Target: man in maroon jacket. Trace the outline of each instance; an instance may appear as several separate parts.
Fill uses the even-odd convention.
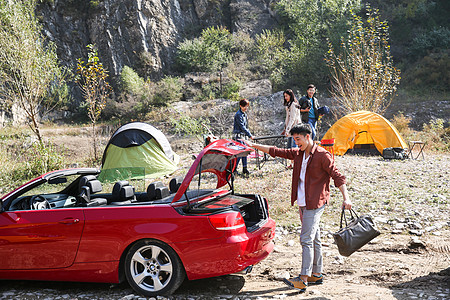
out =
[[[293,127],[290,132],[299,148],[283,149],[272,146],[261,145],[246,141],[248,145],[269,154],[274,157],[280,157],[292,160],[294,161],[292,180],[291,199],[291,205],[297,202],[299,209],[300,218],[302,223],[300,240],[302,247],[302,266],[300,276],[293,278],[284,280],[285,283],[292,287],[304,292],[309,284],[323,284],[322,265],[323,267],[319,222],[325,206],[328,203],[330,195],[330,178],[332,178],[336,187],[338,187],[344,197],[343,206],[347,209],[351,209],[351,201],[348,195],[345,176],[342,175],[336,167],[331,154],[321,147],[314,144],[311,135],[311,129],[309,124],[300,124]]]

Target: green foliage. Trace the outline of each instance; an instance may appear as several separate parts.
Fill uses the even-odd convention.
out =
[[[280,16],[280,21],[288,42],[289,48],[289,53],[284,63],[286,67],[277,67],[280,71],[284,71],[284,77],[278,81],[284,81],[284,85],[292,86],[300,83],[303,87],[312,82],[323,82],[326,75],[326,67],[323,60],[323,55],[327,51],[325,40],[328,39],[334,42],[347,31],[348,16],[352,10],[358,11],[360,7],[361,1],[357,0],[339,0],[327,1],[305,0],[281,0],[276,3],[275,7],[277,12]]]
[[[330,70],[331,88],[331,94],[341,105],[343,113],[347,113],[362,110],[366,110],[381,113],[385,111],[391,102],[400,80],[400,71],[394,67],[390,50],[388,28],[387,22],[380,20],[377,10],[373,11],[370,7],[367,10],[367,19],[363,20],[363,18],[353,14],[352,25],[348,35],[347,39],[342,41],[339,54],[335,54],[333,46],[330,42],[326,60],[327,64]]]
[[[233,76],[230,78],[226,77],[221,82],[220,77],[210,78],[209,82],[202,85],[201,89],[194,91],[194,97],[193,97],[195,101],[205,101],[214,99],[223,98],[232,100],[236,101],[242,99],[239,95],[240,90],[242,86],[242,81],[238,78]]]
[[[423,132],[424,134],[423,139],[432,150],[442,151],[446,152],[450,151],[450,127],[444,128],[444,119],[433,119],[427,124],[423,124]]]
[[[289,55],[289,51],[284,47],[286,40],[283,31],[277,30],[272,31],[264,30],[261,34],[257,35],[254,50],[257,64],[262,69],[262,73],[268,75],[273,85],[280,86],[283,80],[283,75],[285,75],[285,70],[287,63],[287,59]]]
[[[162,79],[158,82],[152,82],[149,80],[145,80],[138,75],[132,68],[125,66],[122,70],[120,77],[120,86],[121,92],[119,97],[119,101],[115,104],[115,111],[109,113],[121,119],[132,120],[145,118],[148,113],[150,113],[154,106],[166,106],[170,103],[181,100],[183,94],[182,93],[183,83],[181,79],[177,77],[167,76]]]
[[[448,92],[450,88],[450,64],[449,49],[448,51],[437,53],[432,53],[426,56],[409,66],[409,72],[405,76],[405,80],[409,88],[416,91],[422,91],[424,88],[429,89],[433,89],[437,91]]]
[[[175,102],[176,101],[180,101],[182,97],[182,90],[183,84],[180,78],[176,77],[167,76],[160,80],[157,84],[156,90],[153,99],[152,103],[155,105],[161,105],[165,106],[169,103]]]
[[[229,82],[223,85],[222,95],[221,96],[222,98],[229,99],[233,101],[239,101],[241,98],[239,94],[239,92],[242,86],[242,84],[240,80],[236,79],[237,80],[232,80]]]
[[[121,74],[120,75],[120,85],[121,89],[123,92],[132,94],[136,95],[140,95],[144,93],[145,87],[145,83],[144,79],[139,76],[133,69],[125,65],[122,70]]]
[[[30,147],[18,149],[16,153],[8,153],[6,150],[0,160],[0,164],[2,167],[0,171],[0,183],[3,189],[8,190],[33,178],[50,171],[64,168],[64,155],[51,143],[44,144],[46,143],[35,142]],[[21,137],[18,142],[25,142]],[[2,145],[0,145],[0,149],[4,150]]]
[[[45,98],[45,101],[50,104],[56,108],[68,107],[67,106],[67,105],[73,102],[73,98],[70,87],[69,86],[65,81],[55,81],[50,84],[48,91],[48,93]]]
[[[95,9],[99,7],[100,3],[100,1],[98,0],[90,0],[89,3],[90,8]]]
[[[31,149],[30,158],[32,157],[32,159],[26,161],[25,165],[28,172],[30,172],[26,175],[30,178],[42,174],[46,173],[50,171],[63,168],[63,157],[59,151],[55,147],[52,143],[44,144],[38,143],[34,143]]]
[[[26,115],[29,127],[42,143],[39,127],[39,119],[41,115],[49,111],[62,100],[60,96],[55,97],[52,90],[55,85],[64,84],[64,72],[58,63],[55,45],[45,40],[42,34],[42,27],[35,15],[35,11],[37,0],[14,1],[0,0],[0,76],[2,83],[0,87],[0,97],[2,101],[0,108],[8,108],[14,102]]]
[[[179,119],[171,118],[170,121],[172,125],[175,130],[176,134],[190,136],[195,136],[199,141],[203,143],[203,136],[209,133],[208,129],[210,124],[208,119],[203,117],[195,118],[185,115],[180,114]]]
[[[186,72],[203,72],[218,71],[227,65],[231,60],[231,54],[233,46],[233,41],[232,36],[226,28],[222,27],[210,27],[203,30],[200,37],[192,40],[185,40],[178,46],[177,57],[177,64],[179,65],[180,69]]]
[[[428,69],[425,62],[431,58],[436,61],[446,53],[448,54],[450,34],[449,23],[450,2],[447,0],[394,0],[390,1],[378,0],[370,0],[371,6],[379,8],[383,18],[387,19],[391,25],[391,38],[392,52],[398,66],[402,68],[403,79],[401,85],[405,89],[412,89],[416,90],[431,89],[447,90],[449,89],[442,86],[447,86],[436,73],[445,73],[445,71],[437,69]],[[422,73],[424,69],[434,74],[431,78],[425,79]]]
[[[107,112],[121,119],[128,120],[134,120],[143,118],[150,110],[155,92],[156,85],[150,81],[146,81],[142,78],[131,68],[125,65],[120,75],[120,90],[119,101],[114,104],[113,112]]]
[[[413,39],[409,50],[411,56],[416,58],[426,56],[430,51],[437,52],[443,50],[449,49],[450,45],[450,28],[440,27],[442,28],[434,28],[431,30],[418,35]]]

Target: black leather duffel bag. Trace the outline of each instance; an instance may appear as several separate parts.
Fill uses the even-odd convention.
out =
[[[373,239],[381,234],[376,228],[371,216],[369,215],[363,215],[359,217],[353,209],[350,210],[351,219],[348,223],[345,214],[345,209],[343,209],[341,213],[340,230],[333,234],[334,239],[338,247],[339,253],[344,256],[350,256],[354,252],[359,249]],[[345,228],[343,226],[345,220]]]

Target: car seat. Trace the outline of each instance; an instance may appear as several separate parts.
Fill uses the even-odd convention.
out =
[[[124,205],[129,204],[136,201],[135,192],[135,190],[133,186],[129,185],[128,181],[122,180],[124,181],[120,181],[116,182],[113,188],[112,193],[113,202],[109,204],[116,205]]]
[[[86,207],[94,206],[107,205],[107,199],[103,198],[91,198],[92,195],[102,191],[102,186],[100,181],[93,175],[87,175],[80,178],[79,185],[79,193],[78,198],[80,206],[88,206]]]
[[[183,179],[183,177],[182,176],[179,176],[172,178],[169,184],[170,192],[172,194],[177,192],[182,183]]]
[[[166,197],[170,195],[170,192],[168,188],[164,186],[164,185],[161,181],[157,181],[152,183],[147,187],[147,192],[148,200],[151,201],[161,199]]]

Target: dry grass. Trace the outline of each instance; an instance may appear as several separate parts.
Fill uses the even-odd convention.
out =
[[[371,157],[347,155],[340,157],[336,157],[336,163],[341,172],[347,177],[349,193],[356,209],[360,213],[369,213],[389,219],[401,218],[424,219],[428,222],[441,221],[449,216],[449,186],[448,182],[450,166],[450,155],[446,153],[439,153],[427,151],[425,155],[425,160],[385,160],[379,156]],[[249,167],[251,174],[249,178],[237,177],[235,187],[237,193],[256,193],[260,194],[268,199],[271,214],[280,226],[299,226],[300,222],[296,208],[290,206],[291,171],[279,162],[270,159],[259,171],[256,167],[255,159],[249,159]],[[45,137],[53,141],[65,156],[65,160],[68,167],[78,164],[80,166],[93,166],[88,163],[91,153],[89,136],[86,128],[76,129],[72,127],[65,129],[52,127],[45,130]],[[161,179],[167,184],[173,176],[185,175],[193,160],[191,155],[199,153],[203,146],[193,138],[177,139],[171,141],[172,146],[177,154],[181,156],[180,168],[172,176]],[[334,226],[338,223],[342,197],[339,191],[332,183],[330,204],[323,218],[326,223]],[[20,143],[29,138],[23,132],[11,131],[7,134],[2,134],[3,140],[0,145],[3,152],[7,153],[8,145]],[[15,159],[10,153],[0,158],[1,170],[9,170],[13,168]],[[109,139],[109,135],[103,135],[102,142],[103,148]],[[213,178],[204,177],[204,183],[212,184]],[[3,181],[8,179],[4,176],[0,176]],[[7,186],[13,184],[9,181]]]
[[[448,179],[450,174],[450,155],[426,153],[425,160],[385,160],[379,156],[373,157],[347,155],[342,157],[336,157],[336,163],[340,171],[347,177],[349,193],[355,208],[360,214],[369,213],[375,216],[381,216],[391,220],[398,218],[425,219],[429,222],[438,221],[445,221],[450,211],[448,195],[449,191]],[[251,167],[252,175],[247,179],[239,177],[236,182],[236,191],[241,192],[259,193],[268,199],[272,217],[282,226],[298,226],[300,223],[296,207],[290,207],[291,170],[287,170],[283,165],[274,161],[270,161],[260,170],[256,170],[254,163]],[[325,223],[338,225],[342,197],[340,192],[331,182],[331,201],[323,218]]]

